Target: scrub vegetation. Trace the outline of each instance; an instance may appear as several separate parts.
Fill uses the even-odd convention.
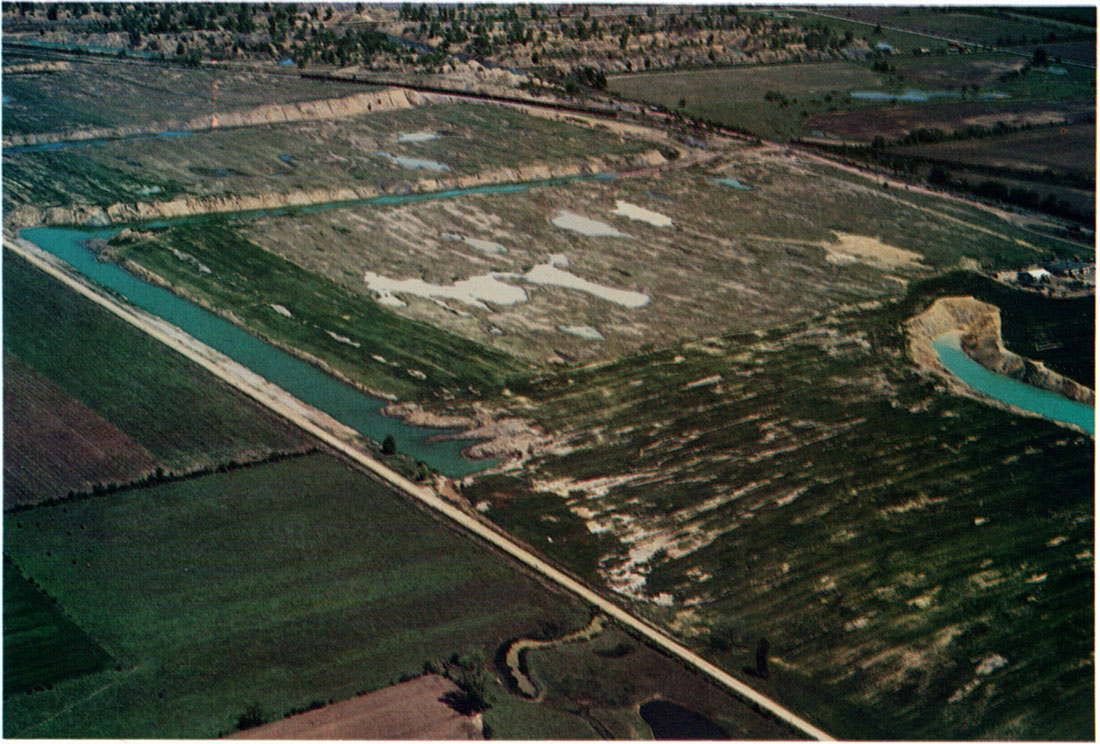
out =
[[[1092,455],[1089,437],[942,392],[937,382],[916,376],[906,357],[902,324],[940,296],[973,295],[1004,308],[1009,348],[1066,309],[1059,301],[1021,295],[973,275],[955,274],[914,284],[901,302],[822,318],[767,332],[714,337],[602,365],[551,376],[515,391],[572,452],[466,486],[471,503],[488,502],[487,515],[583,575],[595,572],[618,591],[648,603],[648,614],[681,634],[727,669],[749,665],[758,638],[771,640],[773,673],[763,689],[809,714],[831,733],[845,737],[1078,738],[1092,730],[1091,605],[1077,600],[1092,593]],[[1091,355],[1091,330],[1084,322],[1058,336],[1083,366]],[[996,679],[989,670],[998,656],[1010,660]],[[1045,711],[1059,710],[1057,731]],[[608,552],[611,536],[623,543]]]

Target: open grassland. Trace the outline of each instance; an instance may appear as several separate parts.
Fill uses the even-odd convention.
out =
[[[67,396],[109,422],[141,446],[167,469],[179,471],[265,455],[275,450],[300,449],[306,444],[305,435],[227,386],[212,379],[152,339],[45,276],[14,255],[5,252],[3,277],[4,349]],[[58,475],[51,475],[49,483],[55,483]]]
[[[995,94],[1015,100],[1030,100],[1045,101],[1087,99],[1095,95],[1096,71],[1079,67],[1063,67],[1053,63],[1047,66],[1031,66],[1027,58],[999,53],[971,53],[963,55],[931,56],[893,56],[888,60],[896,75],[904,81],[944,92],[957,91],[975,85],[979,86],[978,93]]]
[[[973,295],[1003,307],[1009,347],[1026,354],[1018,336],[1037,338],[1068,305],[1039,297],[1025,297],[973,275],[954,274],[913,285],[903,301],[758,333],[713,337],[604,365],[569,370],[516,390],[518,405],[560,437],[571,453],[534,462],[527,470],[486,477],[465,487],[465,495],[511,531],[581,573],[597,574],[728,670],[750,665],[758,638],[772,642],[772,678],[754,683],[837,736],[881,738],[1088,738],[1092,732],[1093,461],[1091,439],[1059,426],[944,393],[942,384],[916,375],[906,356],[902,324],[941,295]],[[1089,375],[1091,315],[1058,331],[1080,374]],[[542,515],[525,500],[532,492],[551,505]]]
[[[343,699],[393,683],[402,675],[419,673],[425,663],[469,651],[488,659],[508,637],[568,632],[587,623],[587,611],[577,603],[553,593],[498,558],[415,509],[391,491],[329,457],[318,455],[191,481],[24,512],[5,520],[5,548],[33,580],[39,582],[120,665],[121,669],[54,685],[54,690],[6,700],[3,731],[7,737],[208,738],[231,728],[252,702],[274,717],[317,700]]]
[[[931,8],[897,8],[864,6],[844,9],[854,18],[871,23],[877,23],[915,32],[946,37],[981,44],[1002,46],[1017,43],[1047,43],[1051,33],[1061,36],[1086,34],[1092,29],[1052,19],[1030,18],[1011,14],[1013,9],[992,9],[988,12],[973,12],[964,8],[939,9]]]
[[[1096,63],[1096,40],[1085,40],[1083,41],[1073,41],[1048,43],[1043,43],[1042,48],[1047,51],[1049,58],[1059,64],[1063,62],[1074,62],[1094,67]],[[1015,51],[1027,54],[1034,53],[1034,46],[1015,47]]]
[[[66,679],[102,670],[111,662],[110,656],[70,619],[41,591],[22,576],[18,568],[5,558],[3,566],[3,683],[5,700],[24,693],[28,694],[49,689]]]
[[[883,28],[880,33],[874,33],[874,26],[851,19],[830,16],[841,15],[833,9],[827,9],[828,16],[817,13],[810,9],[791,12],[795,22],[807,28],[831,29],[837,36],[846,36],[849,32],[855,37],[866,41],[871,48],[880,43],[888,43],[904,54],[924,48],[940,53],[946,50],[947,44],[942,41],[931,39],[926,36],[892,28]]]
[[[93,411],[67,395],[12,355],[4,354],[4,507],[33,503],[63,496],[70,490],[89,491],[97,484],[131,482],[153,471],[157,464],[155,458],[143,447]]]
[[[845,62],[742,67],[727,69],[611,76],[607,87],[619,95],[679,110],[681,99],[685,104],[682,111],[710,121],[741,129],[763,137],[782,140],[805,134],[804,118],[838,107],[850,90],[879,90],[888,81],[864,65]],[[772,90],[786,97],[786,102],[764,100]]]
[[[402,396],[411,390],[408,367],[425,372],[425,386],[475,383],[483,391],[500,386],[509,367],[494,356],[503,351],[525,362],[591,361],[712,333],[768,327],[850,303],[901,293],[907,281],[972,260],[988,268],[1012,268],[1055,253],[1054,243],[1016,229],[972,208],[878,187],[865,179],[760,149],[742,148],[710,167],[666,172],[648,179],[621,178],[610,182],[577,182],[518,193],[470,195],[401,205],[366,205],[290,215],[274,215],[168,230],[151,243],[121,249],[122,254],[275,340],[304,348],[351,378]],[[363,318],[383,316],[366,303],[353,313],[339,303],[358,303],[364,295],[396,305],[394,312],[480,344],[478,357],[493,363],[464,369],[441,357],[429,367],[390,363],[422,352],[372,350]],[[541,265],[607,289],[644,295],[649,302],[637,308],[577,288],[531,282],[529,273]],[[585,236],[553,224],[563,211],[613,226],[622,236]],[[672,226],[656,226],[613,213],[620,200],[672,219]],[[428,283],[439,295],[424,297],[426,285],[384,293],[365,284],[366,271],[380,281]],[[583,338],[562,329],[590,328],[604,338]],[[755,190],[739,190],[716,181],[731,176]],[[359,349],[333,339],[325,330],[362,344]],[[350,292],[350,297],[324,285],[326,279]],[[281,304],[294,318],[281,316],[270,304]],[[183,261],[163,245],[197,258]],[[391,347],[400,341],[396,336],[376,340]],[[303,281],[318,298],[296,289]],[[342,297],[335,306],[319,297]]]
[[[120,140],[56,151],[9,152],[4,155],[6,203],[38,206],[85,204],[104,207],[117,203],[166,201],[183,196],[216,197],[334,191],[341,188],[392,189],[424,179],[456,177],[500,169],[535,165],[586,164],[588,157],[621,157],[646,150],[652,146],[602,131],[527,115],[515,110],[484,104],[457,103],[419,106],[408,110],[376,112],[355,117],[212,130],[181,137]],[[400,134],[435,133],[435,140],[400,142]],[[331,93],[335,97],[363,92],[359,87],[347,86]]]
[[[347,86],[336,83],[302,79],[295,74],[269,74],[244,70],[186,69],[179,66],[62,55],[45,51],[13,51],[5,48],[5,66],[52,61],[67,61],[69,68],[58,72],[4,75],[4,135],[165,123],[212,115],[214,111],[214,84],[217,83],[217,111],[222,114],[268,104],[274,101],[289,103],[347,95]]]
[[[346,378],[367,389],[416,398],[455,389],[463,394],[496,394],[519,369],[514,360],[500,352],[401,317],[360,294],[353,294],[319,275],[257,247],[224,222],[212,221],[173,228],[151,240],[119,248],[120,255],[171,281],[173,288],[211,307],[231,313],[233,318],[252,332],[319,359]],[[190,254],[194,260],[179,260],[178,253]]]
[[[854,63],[839,62],[833,63],[799,64],[745,67],[726,69],[610,76],[607,87],[626,96],[651,100],[675,108],[681,96],[691,102],[704,97],[736,101],[760,101],[769,90],[778,90],[793,97],[882,86],[882,78],[864,66]]]
[[[526,652],[526,663],[532,678],[544,694],[539,707],[576,710],[579,701],[583,701],[582,714],[605,738],[626,739],[648,739],[653,733],[638,714],[638,705],[656,697],[676,700],[718,723],[734,740],[755,739],[784,740],[797,736],[788,729],[755,713],[685,669],[668,663],[667,659],[617,629],[607,629],[593,640]]]
[[[1002,79],[1007,74],[1023,67],[1026,61],[1003,53],[944,56],[892,56],[886,61],[895,71],[888,75],[872,71],[870,63],[845,62],[764,66],[684,72],[625,75],[609,77],[609,88],[622,96],[662,105],[771,139],[785,140],[819,131],[834,133],[829,121],[852,119],[863,122],[867,138],[895,134],[896,105],[852,98],[851,92],[882,94],[920,93],[928,97],[918,105],[903,106],[912,129],[924,127],[959,128],[958,117],[989,118],[987,127],[1009,112],[1019,119],[1026,108],[1036,122],[1043,112],[1069,107],[1094,114],[1095,71],[1080,68],[1042,67]]]

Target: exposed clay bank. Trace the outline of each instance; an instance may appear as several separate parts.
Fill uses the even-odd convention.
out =
[[[1072,424],[1095,436],[1095,412],[1094,408],[1067,398],[1059,394],[1035,387],[992,372],[969,357],[961,348],[961,331],[951,331],[936,338],[933,347],[948,370],[970,387],[985,395],[1017,408],[1037,414],[1053,421]]]
[[[1094,391],[1048,369],[1039,362],[1021,357],[1004,348],[1001,335],[1000,312],[998,308],[970,297],[948,297],[939,299],[923,313],[907,322],[910,356],[921,368],[941,374],[959,394],[976,395],[998,402],[1018,412],[1033,413],[1060,423],[1068,424],[1094,434]]]

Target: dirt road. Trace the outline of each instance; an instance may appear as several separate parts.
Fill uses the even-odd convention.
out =
[[[394,487],[409,495],[617,621],[645,637],[649,642],[680,659],[721,686],[766,711],[808,737],[819,740],[833,740],[825,732],[698,655],[666,634],[565,573],[512,539],[446,501],[431,488],[411,482],[375,460],[353,442],[358,434],[325,414],[308,406],[253,372],[164,321],[141,310],[121,303],[96,289],[60,260],[22,239],[5,235],[5,246],[57,280],[158,340],[332,447]]]

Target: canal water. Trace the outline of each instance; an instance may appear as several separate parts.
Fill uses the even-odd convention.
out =
[[[1043,390],[992,372],[976,362],[963,352],[960,345],[960,334],[955,331],[941,335],[934,340],[933,347],[948,370],[969,386],[990,397],[1052,420],[1079,426],[1091,435],[1095,436],[1095,410],[1091,407],[1053,392]]]
[[[376,441],[392,435],[399,451],[450,477],[463,477],[492,465],[496,461],[473,461],[463,457],[460,452],[473,443],[468,440],[434,440],[438,435],[457,432],[408,426],[401,420],[383,415],[380,411],[386,402],[367,395],[303,361],[253,336],[218,316],[162,288],[140,280],[113,263],[101,262],[81,244],[91,238],[109,239],[122,228],[91,230],[34,228],[22,231],[22,237],[67,262],[85,276],[123,296],[133,304],[175,325],[197,339],[247,367],[301,400]]]
[[[467,476],[497,464],[497,460],[473,461],[462,456],[462,450],[474,444],[471,440],[439,439],[439,435],[454,434],[458,431],[414,427],[380,412],[386,401],[374,398],[268,343],[261,340],[220,317],[160,287],[145,282],[115,264],[98,260],[82,243],[92,238],[110,239],[124,228],[120,225],[107,228],[31,228],[20,231],[22,237],[66,262],[86,277],[122,295],[134,305],[165,320],[241,364],[305,402],[377,442],[393,435],[399,452],[424,463],[437,472],[452,478]],[[473,194],[513,193],[575,181],[607,180],[609,176],[593,175],[516,184],[494,185],[421,194],[388,195],[355,201],[227,214],[220,217],[250,218],[276,214],[306,213],[365,204],[390,205],[434,200]],[[209,220],[207,215],[147,223],[148,226],[161,227]]]

